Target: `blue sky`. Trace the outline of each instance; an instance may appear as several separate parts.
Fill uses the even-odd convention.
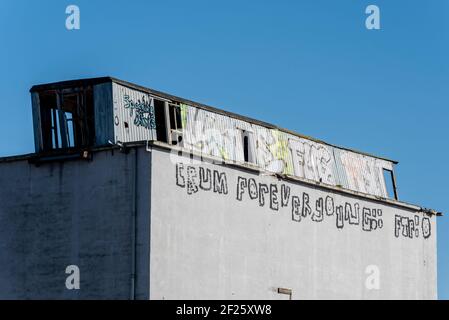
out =
[[[49,1],[0,0],[0,97],[0,156],[34,152],[29,89],[33,84],[80,78],[108,75],[273,123],[329,142],[398,160],[397,175],[400,199],[449,213],[448,197],[449,119],[449,0],[407,0],[385,1],[378,0],[236,1],[113,1],[97,0]],[[439,298],[449,299],[449,219],[442,217],[438,221]],[[71,4],[79,5],[81,12],[81,30],[69,31],[65,28],[65,8]],[[365,25],[365,7],[370,4],[379,5],[381,12],[381,30],[366,30]]]

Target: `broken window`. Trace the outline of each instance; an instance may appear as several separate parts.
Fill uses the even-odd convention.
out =
[[[65,112],[60,110],[56,108],[50,108],[51,116],[51,149],[67,148],[74,147],[73,116],[71,112]]]
[[[173,104],[169,104],[168,106],[168,110],[170,126],[170,143],[173,145],[177,145],[182,146],[182,126],[181,107],[178,105]]]
[[[74,88],[74,89],[52,90],[39,93],[41,123],[43,143],[43,151],[58,149],[75,148],[94,145],[94,124],[93,93],[91,88]]]
[[[394,174],[392,170],[384,169],[383,168],[383,173],[386,189],[388,198],[393,199],[398,199],[396,187]]]
[[[177,104],[156,99],[154,100],[155,114],[156,128],[157,140],[163,142],[168,143],[174,145],[183,146],[183,131],[181,110],[181,106]]]

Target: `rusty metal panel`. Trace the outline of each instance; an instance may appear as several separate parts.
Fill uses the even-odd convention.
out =
[[[156,129],[154,105],[154,98],[149,94],[144,92],[131,89],[113,82],[113,111],[114,131],[115,141],[125,142],[156,140]]]

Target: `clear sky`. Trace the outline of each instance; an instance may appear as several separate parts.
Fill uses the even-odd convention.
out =
[[[397,173],[399,197],[403,200],[449,213],[448,197],[449,119],[449,0],[383,0],[221,1],[179,1],[93,0],[53,1],[0,0],[0,156],[29,153],[34,151],[29,88],[35,84],[64,80],[108,75],[279,125],[329,142],[398,160]],[[438,219],[438,256],[439,298],[449,299],[449,216]],[[72,3],[80,7],[81,13],[81,29],[68,31],[65,26],[65,8]],[[365,29],[365,7],[375,3],[380,9],[381,30]]]

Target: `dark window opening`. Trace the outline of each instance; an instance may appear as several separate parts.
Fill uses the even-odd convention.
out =
[[[383,174],[388,198],[393,199],[398,199],[396,187],[395,182],[394,174],[392,170],[384,169],[383,170]]]
[[[253,140],[252,142],[253,135],[252,133],[248,131],[242,130],[243,147],[243,151],[244,159],[245,162],[254,163],[255,158],[253,149],[252,144]]]
[[[244,161],[247,162],[249,161],[249,152],[248,147],[249,149],[249,144],[248,142],[249,138],[248,136],[244,136]]]
[[[172,104],[170,104],[169,107],[170,121],[170,125],[172,130],[181,130],[182,128],[181,111],[180,106]]]
[[[181,109],[179,105],[170,104],[168,105],[168,109],[170,124],[170,143],[173,145],[177,145],[182,146],[182,132],[183,134],[182,127],[182,122]]]
[[[165,105],[164,101],[154,99],[155,118],[156,126],[156,132],[157,140],[163,142],[168,143],[167,134],[167,129],[165,113]]]
[[[92,89],[76,88],[75,89],[53,90],[40,93],[40,105],[41,125],[43,144],[43,151],[57,149],[76,148],[90,146],[94,144],[94,123],[93,94]]]

